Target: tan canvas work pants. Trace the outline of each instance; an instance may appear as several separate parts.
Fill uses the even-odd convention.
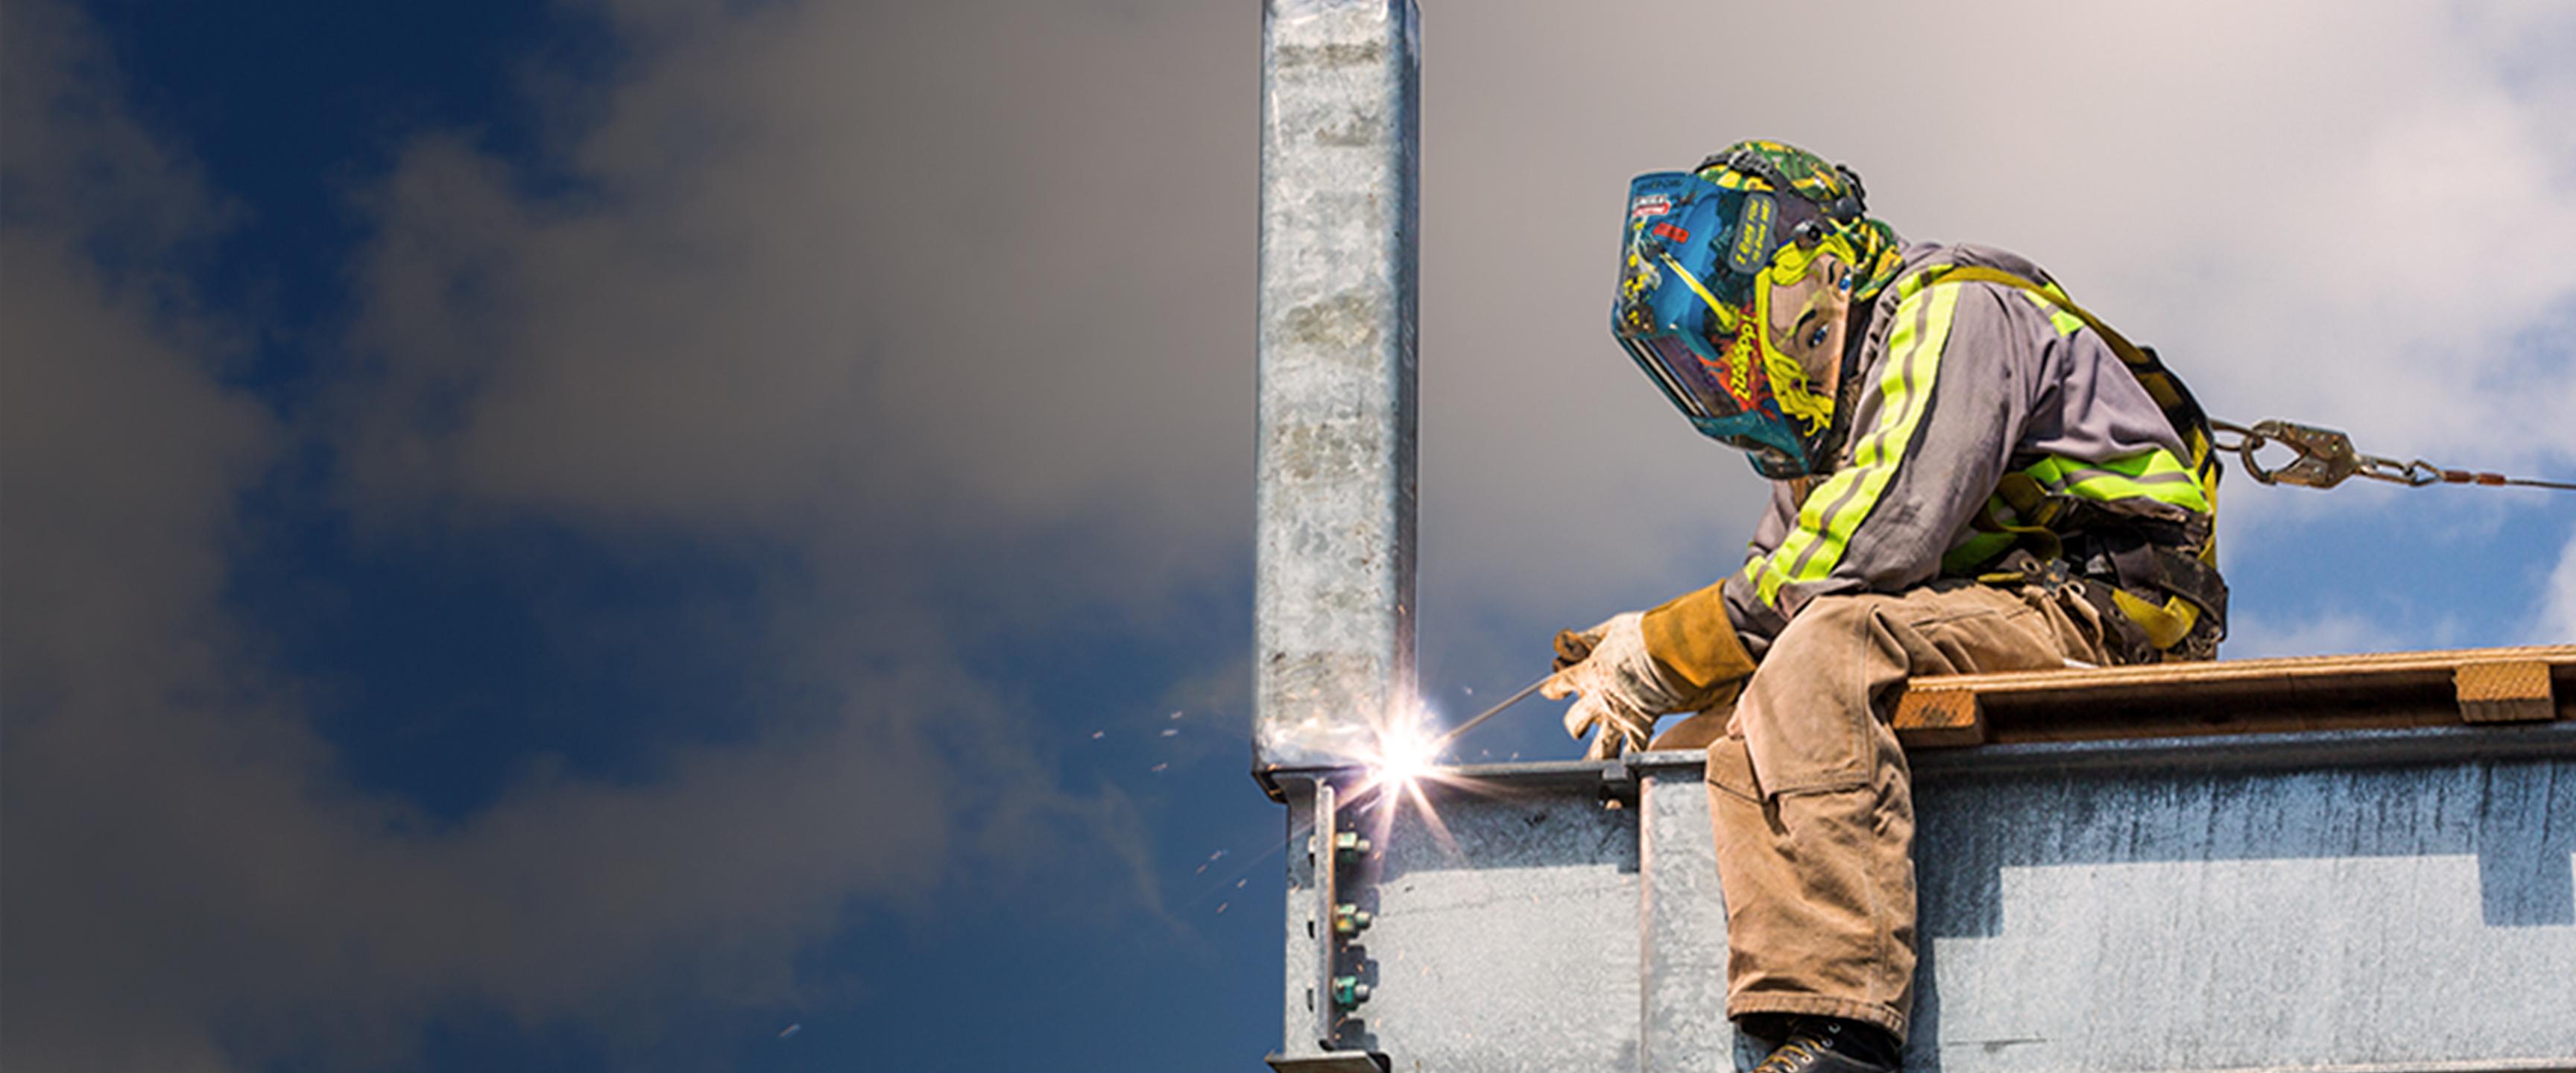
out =
[[[1803,608],[1771,645],[1731,710],[1693,717],[1704,731],[1721,718],[1727,733],[1709,743],[1707,777],[1730,948],[1728,1017],[1763,1014],[1828,1015],[1877,1025],[1903,1038],[1908,1028],[1915,966],[1915,883],[1911,850],[1914,830],[1908,763],[1888,722],[1896,688],[1910,676],[2057,668],[2068,659],[2106,663],[2100,616],[2071,590],[2007,589],[1944,580],[1897,595],[1823,596]]]

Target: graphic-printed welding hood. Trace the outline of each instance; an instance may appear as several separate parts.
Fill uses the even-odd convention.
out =
[[[1711,157],[1692,172],[1652,172],[1633,179],[1628,197],[1622,268],[1613,314],[1613,334],[1639,366],[1701,433],[1748,452],[1757,472],[1782,480],[1821,472],[1831,466],[1835,399],[1822,388],[1824,369],[1808,369],[1779,349],[1767,330],[1772,288],[1798,284],[1826,253],[1851,268],[1842,278],[1862,304],[1892,279],[1898,256],[1893,229],[1863,215],[1865,194],[1856,173],[1779,142],[1747,141]],[[1825,361],[1850,360],[1847,354],[1820,356]]]

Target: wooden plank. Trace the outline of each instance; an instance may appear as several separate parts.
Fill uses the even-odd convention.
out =
[[[1907,689],[1899,698],[1893,721],[1903,743],[1910,746],[1951,747],[1981,744],[1987,740],[1988,733],[1981,704],[1974,688],[1959,688],[1954,685],[1935,685],[1928,679],[1923,687]]]
[[[2534,660],[2468,662],[2455,669],[2454,682],[2463,717],[2469,723],[2548,721],[2556,716],[2548,663]]]
[[[2538,662],[2554,668],[2576,666],[2576,644],[2507,648],[2186,662],[2098,668],[2084,668],[1927,678],[1926,682],[1952,681],[1971,686],[1987,697],[2001,692],[2072,691],[2095,694],[2130,687],[2162,689],[2241,683],[2270,685],[2352,677],[2383,677],[2431,673],[2447,679],[2458,665],[2475,662]]]
[[[2346,729],[2541,720],[2565,717],[2576,698],[2576,644],[2492,649],[2321,656],[1929,677],[1914,681],[1895,701],[1892,723],[1908,746],[1947,747],[1986,742]]]

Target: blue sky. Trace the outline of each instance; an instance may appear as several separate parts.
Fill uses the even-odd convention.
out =
[[[6,7],[0,286],[0,805],[0,1065],[57,1069],[915,1068],[1250,1069],[1276,1042],[1281,816],[1247,777],[1257,5],[1110,0],[900,6],[659,0],[219,7],[13,0]],[[2007,244],[2049,265],[2082,301],[2161,350],[2218,414],[2333,424],[2378,454],[2564,478],[2575,473],[2576,157],[2576,20],[2549,4],[2355,5],[2318,2],[2101,14],[2019,3],[1747,13],[1701,4],[1426,4],[1421,689],[1455,717],[1544,670],[1548,634],[1704,584],[1735,563],[1763,491],[1740,459],[1696,440],[1600,332],[1615,208],[1627,178],[1755,133],[1806,143],[1863,171],[1876,209],[1910,236]],[[2576,496],[2479,489],[2267,490],[2236,480],[2222,497],[2238,656],[2576,641]],[[1638,38],[1832,35],[1837,47],[1750,55],[1715,82],[1639,57]],[[1576,755],[1536,702],[1466,741],[1464,759]]]

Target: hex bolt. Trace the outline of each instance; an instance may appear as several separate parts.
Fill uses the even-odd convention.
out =
[[[1335,906],[1333,914],[1333,930],[1341,936],[1353,936],[1369,927],[1373,922],[1373,914],[1352,903],[1343,903]]]
[[[1354,976],[1339,976],[1332,979],[1332,998],[1337,1005],[1344,1007],[1355,1007],[1367,1001],[1371,995],[1371,987]]]
[[[1354,862],[1372,850],[1372,843],[1355,832],[1340,832],[1335,835],[1334,842],[1337,859],[1345,863]]]

